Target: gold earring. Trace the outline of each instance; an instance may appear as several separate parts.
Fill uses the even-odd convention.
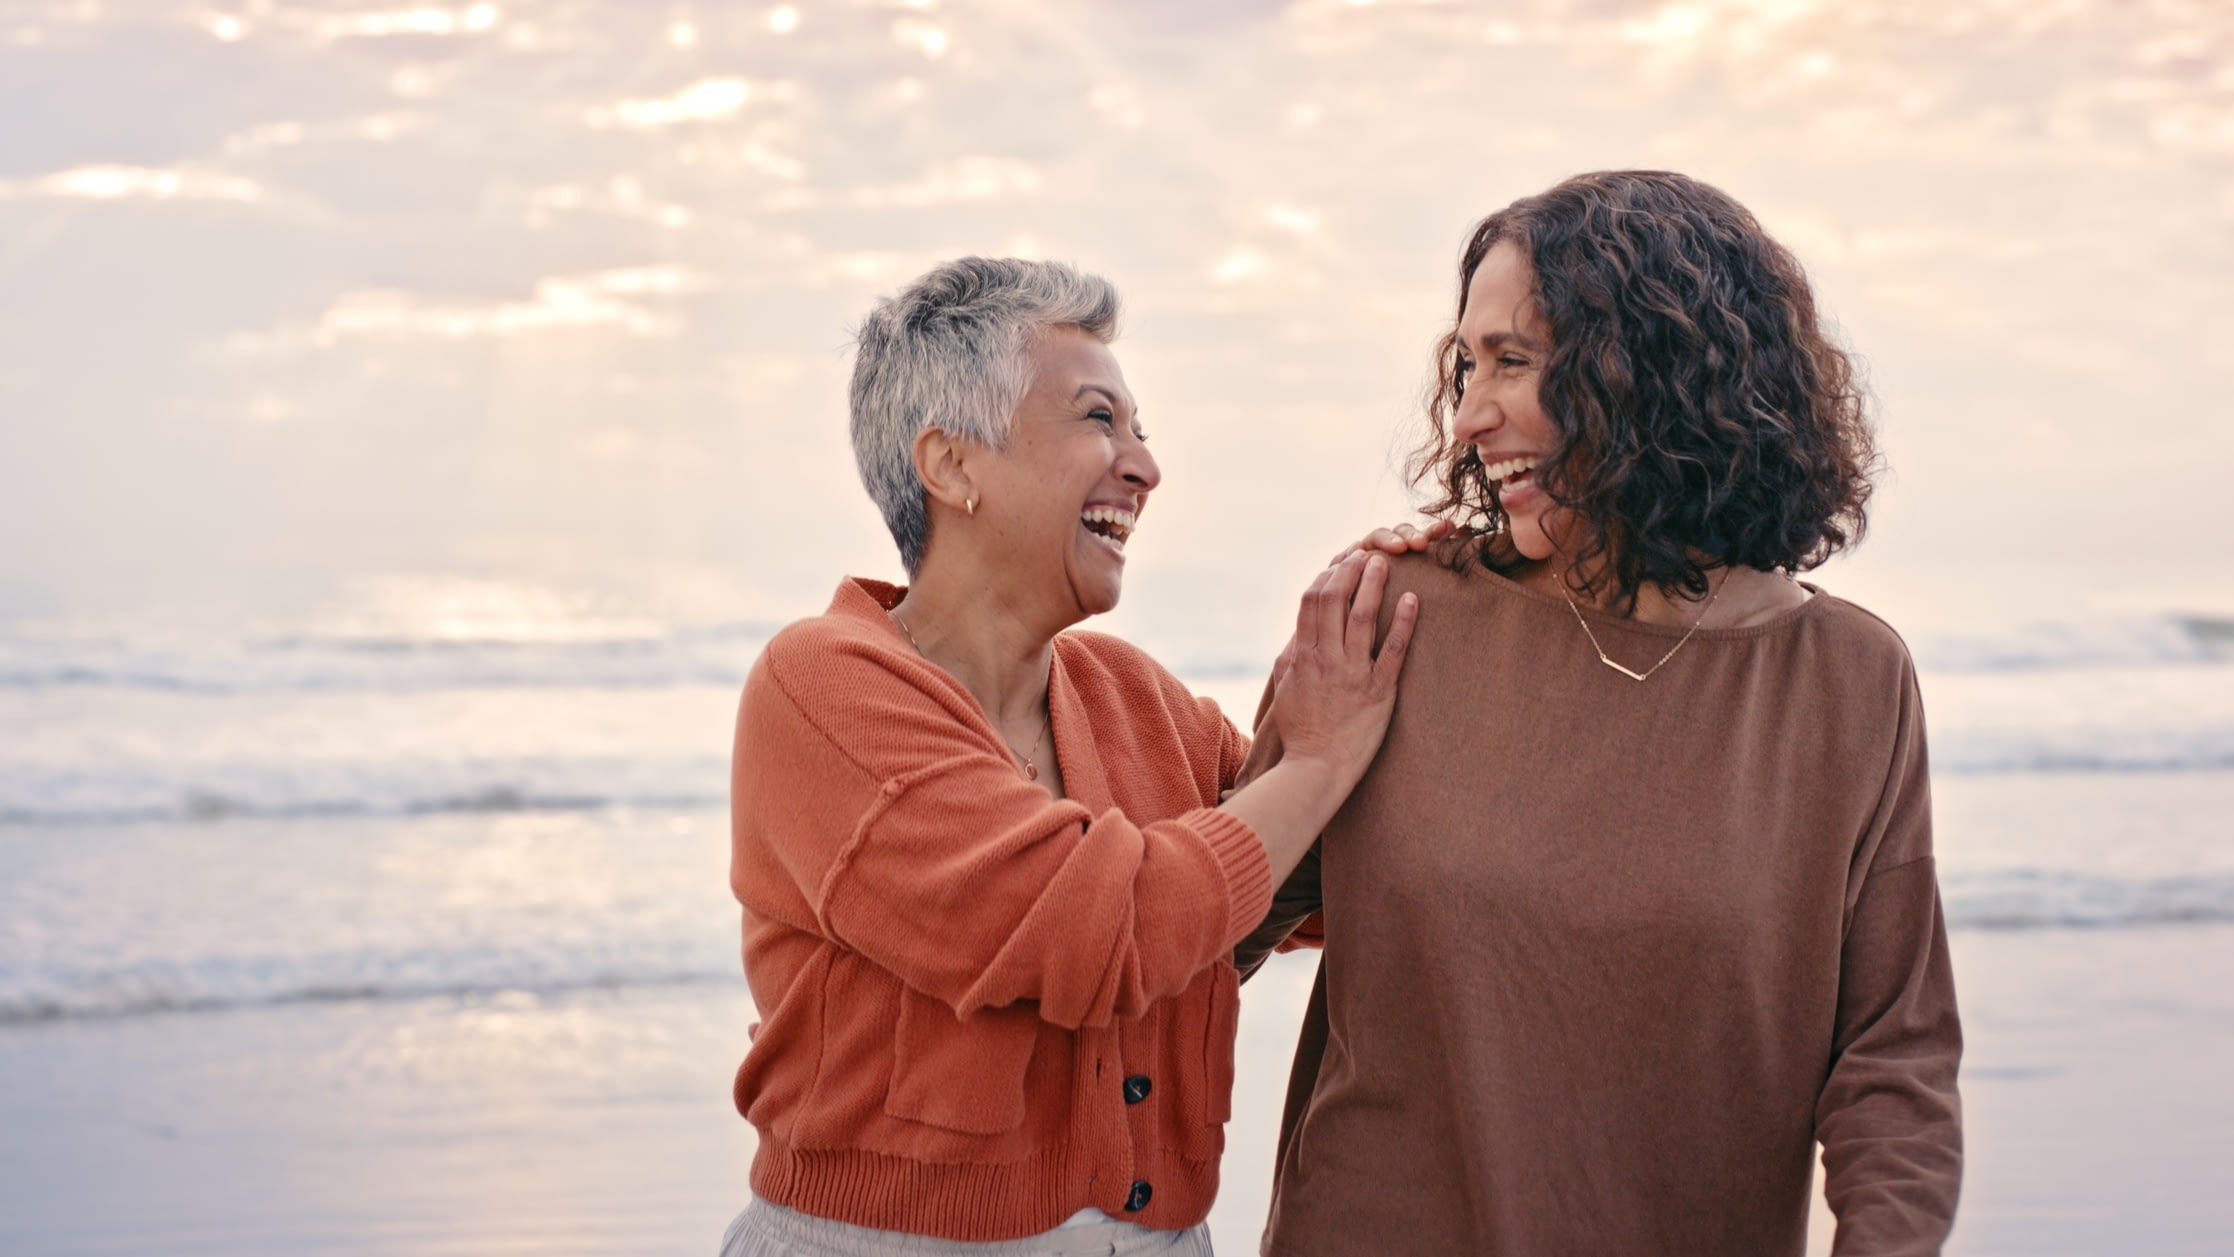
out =
[[[966,500],[966,510],[968,515],[972,518],[974,517],[976,498],[974,495]]]

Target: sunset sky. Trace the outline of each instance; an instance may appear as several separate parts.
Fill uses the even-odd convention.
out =
[[[419,7],[342,3],[0,0],[0,620],[152,626],[412,617],[476,598],[545,621],[784,619],[817,610],[840,574],[898,571],[843,438],[849,330],[871,301],[942,257],[974,252],[1064,258],[1114,279],[1128,302],[1119,354],[1166,474],[1132,547],[1127,604],[1110,624],[1177,660],[1268,658],[1295,590],[1340,542],[1408,510],[1401,474],[1432,340],[1452,313],[1456,250],[1478,216],[1580,169],[1680,168],[1735,193],[1802,257],[1874,384],[1890,466],[1868,545],[1820,579],[1909,625],[2234,609],[2234,539],[2223,481],[2234,451],[2234,8],[2220,0],[1520,0],[1498,2],[927,0],[790,4],[543,0]]]

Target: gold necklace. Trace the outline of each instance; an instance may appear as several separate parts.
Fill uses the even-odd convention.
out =
[[[1635,681],[1643,682],[1665,665],[1695,634],[1728,578],[1726,574],[1724,580],[1711,590],[1697,618],[1678,642],[1655,663],[1641,673],[1635,671],[1612,659],[1606,652],[1580,611],[1563,576],[1556,581],[1571,610],[1592,644],[1603,664]]]
[[[996,733],[1016,758],[1020,759],[1027,779],[1036,782],[1041,774],[1032,755],[1020,753],[996,726]],[[905,621],[898,616],[895,609],[887,609],[888,618],[900,628],[918,655],[929,662],[929,657],[923,650]],[[1051,741],[1051,709],[1043,714],[1043,729],[1032,745],[1034,750],[1039,749],[1041,737]],[[989,722],[992,717],[987,711]]]

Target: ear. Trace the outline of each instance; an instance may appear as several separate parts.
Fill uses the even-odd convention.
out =
[[[942,504],[955,512],[962,512],[977,495],[969,464],[976,448],[973,443],[953,436],[935,427],[928,427],[919,433],[913,445],[913,464],[930,500]]]

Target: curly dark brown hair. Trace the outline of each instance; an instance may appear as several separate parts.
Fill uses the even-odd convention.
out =
[[[1741,204],[1714,187],[1675,172],[1617,171],[1579,175],[1486,217],[1473,230],[1460,262],[1458,318],[1476,271],[1494,246],[1510,239],[1530,256],[1536,304],[1553,341],[1540,378],[1539,401],[1558,438],[1535,474],[1540,487],[1579,525],[1563,539],[1571,571],[1584,574],[1579,587],[1629,606],[1644,583],[1701,597],[1716,566],[1804,572],[1861,538],[1877,459],[1857,367],[1824,329],[1803,268]],[[1454,562],[1511,570],[1520,560],[1477,449],[1451,435],[1464,384],[1455,322],[1436,350],[1436,378],[1426,402],[1432,433],[1412,460],[1413,483],[1432,482],[1441,496],[1425,509],[1489,540],[1453,550]]]

